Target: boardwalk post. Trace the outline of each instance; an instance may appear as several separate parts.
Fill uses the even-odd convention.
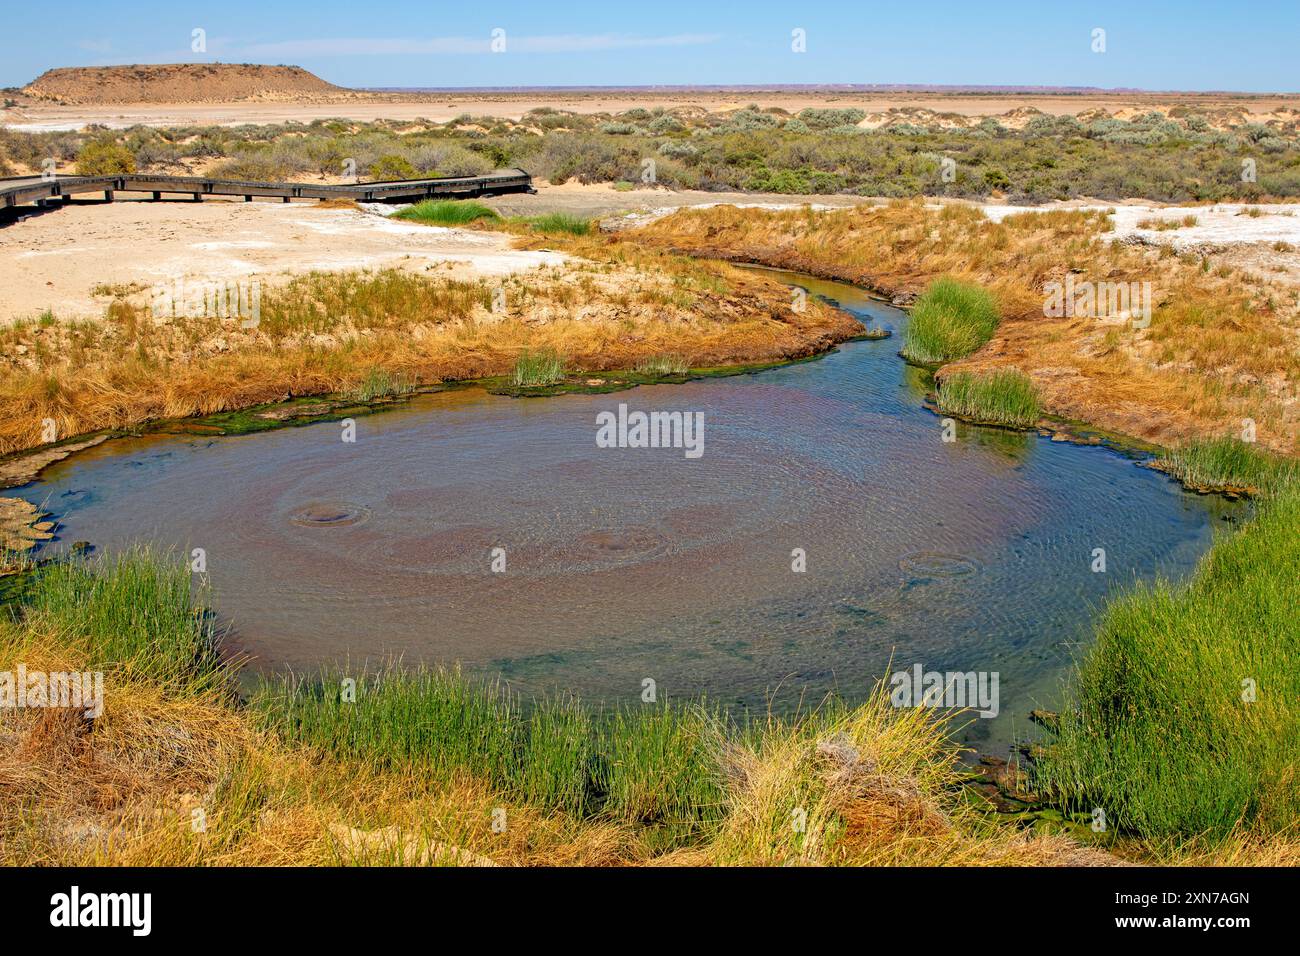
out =
[[[161,198],[161,191],[152,191],[152,197],[154,201],[159,201]]]
[[[106,202],[111,202],[114,198],[114,192],[111,190],[105,190],[104,195]]]

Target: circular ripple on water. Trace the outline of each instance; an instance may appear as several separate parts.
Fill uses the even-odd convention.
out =
[[[593,557],[614,561],[642,559],[659,555],[667,549],[668,537],[656,529],[642,526],[596,530],[583,535],[576,540],[577,548]]]
[[[920,551],[907,554],[898,562],[901,570],[915,577],[939,578],[948,577],[964,577],[975,573],[980,570],[981,564],[972,558],[957,554],[933,551]]]
[[[322,501],[308,503],[293,510],[288,517],[292,524],[304,527],[341,527],[359,524],[369,519],[370,510],[362,506],[340,501]]]

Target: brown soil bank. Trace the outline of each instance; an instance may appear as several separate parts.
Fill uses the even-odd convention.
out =
[[[298,67],[243,64],[174,64],[59,68],[47,71],[22,90],[37,99],[75,105],[88,104],[114,105],[164,102],[187,103],[208,103],[246,100],[308,98],[314,95],[335,95],[347,92]]]
[[[36,447],[57,439],[152,421],[228,411],[295,396],[341,393],[375,397],[375,389],[401,391],[446,380],[471,379],[507,374],[525,349],[553,349],[575,371],[630,369],[643,359],[667,356],[692,367],[769,362],[810,356],[863,331],[850,315],[818,302],[796,312],[788,289],[776,280],[718,263],[698,263],[650,251],[587,242],[574,250],[586,255],[561,265],[503,277],[459,279],[437,265],[421,270],[314,272],[262,289],[256,326],[243,316],[160,313],[131,286],[116,290],[102,322],[54,318],[20,322],[0,333],[0,455]]]
[[[992,222],[977,208],[953,205],[938,207],[911,201],[837,211],[776,211],[730,207],[682,211],[622,235],[624,242],[798,270],[879,290],[906,304],[934,278],[947,274],[986,285],[996,297],[1003,320],[993,338],[973,355],[944,367],[940,377],[957,368],[1017,367],[1033,378],[1047,412],[1167,446],[1196,437],[1240,434],[1250,418],[1260,444],[1288,455],[1300,455],[1300,298],[1295,287],[1215,262],[1210,254],[1110,241],[1111,220],[1101,211],[1028,212]],[[1053,283],[1064,284],[1067,275],[1079,290],[1089,283],[1150,283],[1152,310],[1148,326],[1124,316],[1045,315]]]

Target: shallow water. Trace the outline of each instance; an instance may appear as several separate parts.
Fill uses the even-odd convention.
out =
[[[899,360],[895,338],[850,344],[818,361],[753,375],[602,395],[513,400],[469,389],[422,397],[400,410],[357,419],[355,445],[341,442],[338,422],[221,439],[163,437],[113,442],[54,468],[20,493],[60,515],[62,543],[84,539],[108,550],[142,538],[181,551],[205,548],[216,609],[233,628],[233,643],[265,669],[310,669],[323,662],[460,661],[471,671],[505,677],[526,693],[565,688],[594,699],[636,701],[648,676],[668,698],[698,696],[755,709],[817,701],[830,689],[859,698],[888,671],[912,668],[1000,673],[1000,716],[972,721],[963,736],[991,750],[1025,732],[1028,709],[1058,704],[1063,670],[1086,644],[1095,610],[1109,592],[1142,577],[1184,575],[1209,544],[1213,526],[1240,513],[1235,505],[1187,493],[1117,453],[998,430],[961,427],[955,444],[942,442],[940,420],[922,407],[922,374]],[[691,460],[679,449],[597,448],[596,415],[618,407],[704,413],[704,454]],[[847,286],[781,275],[897,331],[906,316]],[[506,572],[492,572],[491,548],[505,548]],[[1106,549],[1107,573],[1092,572],[1093,548]],[[795,548],[806,550],[807,571],[791,571]]]

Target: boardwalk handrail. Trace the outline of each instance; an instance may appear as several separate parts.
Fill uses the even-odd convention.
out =
[[[275,197],[287,202],[293,199],[351,199],[362,202],[386,202],[409,201],[440,196],[475,196],[493,193],[532,191],[531,177],[524,169],[499,169],[480,176],[431,178],[343,184],[278,183],[227,179],[199,176],[177,176],[147,173],[137,173],[94,176],[11,177],[0,180],[0,196],[4,207],[59,198],[66,200],[76,193],[103,192],[106,200],[112,200],[116,192],[145,192],[160,200],[162,193],[187,194],[198,200],[207,195],[244,196],[249,202],[254,197]]]

